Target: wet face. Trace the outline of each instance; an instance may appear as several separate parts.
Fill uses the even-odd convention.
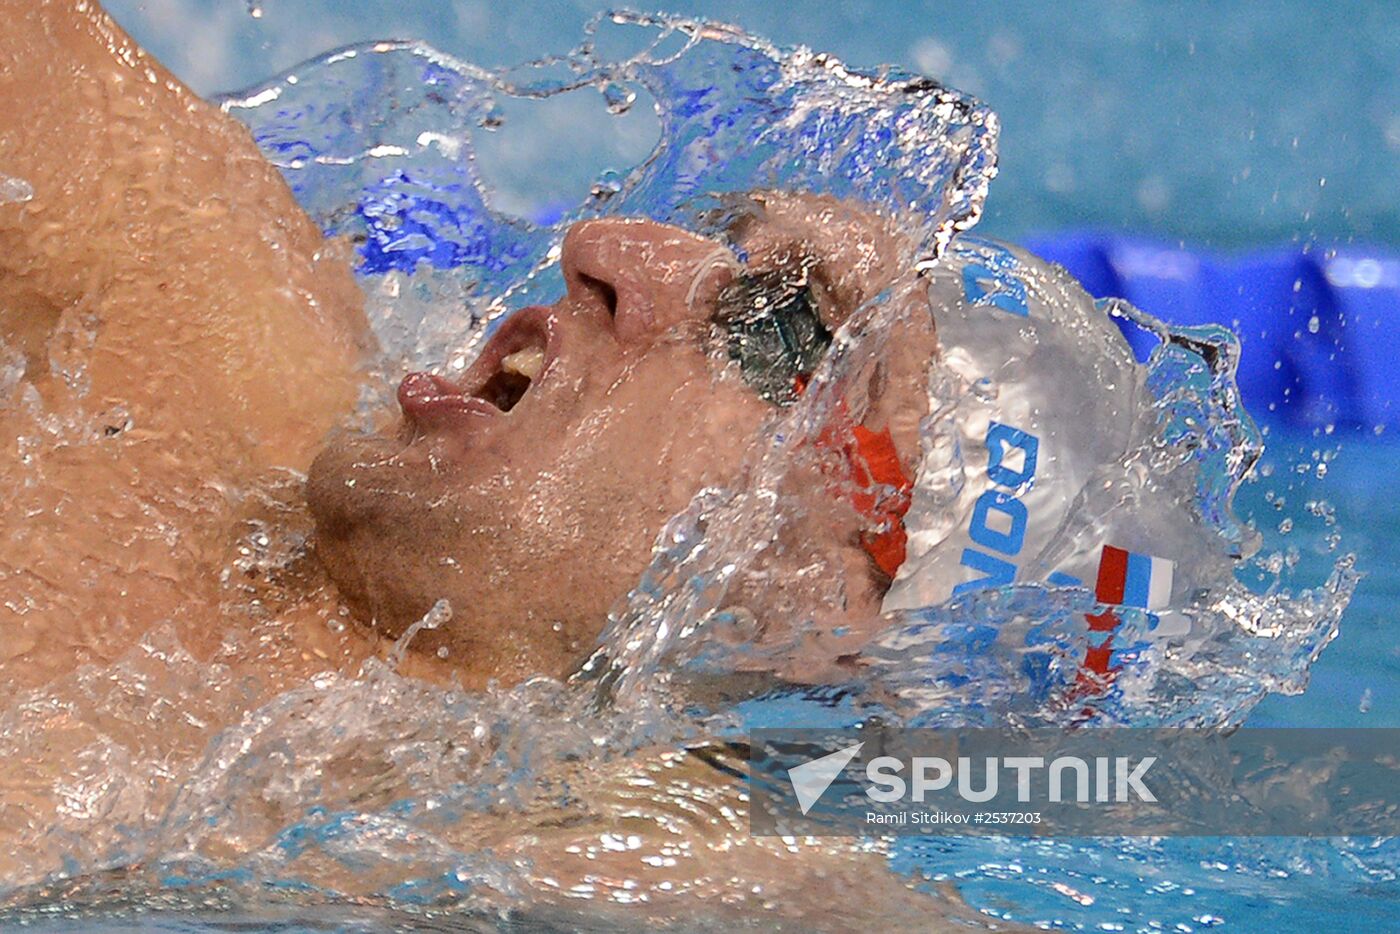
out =
[[[566,235],[560,260],[568,291],[554,306],[525,308],[509,317],[460,379],[413,373],[398,388],[403,420],[389,433],[338,440],[320,454],[309,473],[308,498],[317,523],[318,555],[358,619],[394,637],[444,598],[452,607],[452,621],[416,637],[413,647],[446,657],[468,685],[496,678],[509,683],[538,672],[561,677],[593,649],[610,607],[638,581],[660,528],[703,487],[732,485],[760,428],[789,396],[794,378],[811,367],[842,318],[890,279],[880,256],[896,255],[888,231],[873,217],[825,200],[758,198],[727,244],[646,220],[612,219],[578,223]],[[915,430],[923,393],[914,391],[900,401],[888,392],[880,417],[901,433]],[[879,585],[852,528],[822,530],[846,554],[842,561]],[[759,294],[777,297],[781,328],[745,307]],[[829,524],[845,521],[830,510],[818,511]],[[920,350],[925,362],[932,349],[930,330]]]

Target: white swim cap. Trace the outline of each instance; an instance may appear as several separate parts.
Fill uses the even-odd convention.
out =
[[[1102,603],[1141,608],[1154,614],[1154,624],[1165,636],[1190,624],[1169,610],[1217,580],[1240,547],[1203,518],[1201,463],[1194,462],[1189,444],[1173,446],[1172,410],[1155,397],[1152,366],[1139,364],[1104,303],[1097,303],[1063,270],[1010,246],[962,237],[929,272],[929,298],[939,337],[940,355],[931,372],[931,403],[912,506],[905,518],[909,554],[884,601],[884,610],[930,608],[972,590],[1025,582],[1085,587]],[[1171,345],[1171,351],[1190,355],[1200,350]],[[1224,496],[1225,514],[1237,475]]]

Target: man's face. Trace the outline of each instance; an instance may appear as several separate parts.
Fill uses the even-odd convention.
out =
[[[513,313],[460,379],[413,373],[398,388],[403,422],[391,433],[341,440],[323,451],[311,468],[307,487],[322,561],[356,615],[386,635],[397,636],[441,598],[452,604],[452,620],[413,644],[445,655],[470,686],[494,677],[510,683],[538,672],[561,677],[593,648],[610,607],[638,581],[660,528],[703,487],[734,484],[750,447],[788,387],[821,351],[820,339],[875,290],[890,283],[880,258],[895,255],[892,237],[877,219],[827,200],[766,197],[733,233],[746,264],[727,245],[647,220],[613,219],[579,223],[565,237],[560,260],[568,291],[556,304]],[[752,309],[734,307],[758,294],[787,296],[785,340],[797,331],[808,347],[761,360],[732,358]],[[807,534],[833,539],[845,566],[868,570],[855,536],[855,518],[827,508],[811,511],[824,526]],[[922,405],[918,393],[884,401],[886,410]],[[765,291],[754,284],[778,279],[786,285]],[[926,363],[932,349],[931,332],[919,352]],[[897,421],[915,425],[921,410]]]

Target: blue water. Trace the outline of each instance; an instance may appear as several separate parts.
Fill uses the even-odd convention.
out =
[[[1312,668],[1309,690],[1296,697],[1269,696],[1256,709],[1249,723],[1258,726],[1393,727],[1400,724],[1400,624],[1396,623],[1400,600],[1400,551],[1394,538],[1400,526],[1400,438],[1362,434],[1332,435],[1274,430],[1265,460],[1282,465],[1303,463],[1315,448],[1337,452],[1324,479],[1318,479],[1314,471],[1292,475],[1286,496],[1290,503],[1281,511],[1263,501],[1265,482],[1246,487],[1240,501],[1242,513],[1253,516],[1260,527],[1276,529],[1282,518],[1306,516],[1305,502],[1323,499],[1334,505],[1346,547],[1355,551],[1364,576],[1345,615],[1340,635]],[[1314,553],[1303,555],[1315,575],[1328,560]]]
[[[933,838],[901,841],[895,865],[954,880],[969,902],[990,911],[1067,930],[1192,931],[1207,929],[1284,932],[1396,930],[1394,866],[1370,850],[1376,840],[1338,841],[1278,838],[1091,841],[1067,839],[1038,842]],[[1333,505],[1346,547],[1355,551],[1364,576],[1345,615],[1340,634],[1312,668],[1310,685],[1299,696],[1266,696],[1247,721],[1247,727],[1393,727],[1400,723],[1400,637],[1395,624],[1400,600],[1400,564],[1393,536],[1400,523],[1400,438],[1273,429],[1263,465],[1273,476],[1243,488],[1236,507],[1265,533],[1266,547],[1286,547],[1290,536],[1318,542],[1316,518],[1306,504],[1323,500]],[[1295,571],[1300,581],[1321,579],[1331,566],[1332,556],[1319,548],[1302,548]],[[1323,478],[1316,476],[1314,453],[1335,453]],[[1282,535],[1277,528],[1287,518],[1294,522],[1293,531]]]
[[[1216,247],[1366,240],[1400,247],[1400,116],[1400,37],[1389,5],[1373,3],[1227,5],[1212,3],[930,3],[750,4],[672,3],[671,9],[736,21],[781,43],[806,43],[862,64],[896,60],[979,95],[1003,116],[1002,165],[981,231],[1014,239],[1036,232],[1093,223]],[[1363,886],[1365,861],[1318,843],[1268,846],[1251,842],[1194,841],[1112,848],[1057,842],[938,841],[905,849],[898,862],[959,877],[966,898],[984,908],[1019,905],[1016,917],[1058,921],[1063,927],[1112,930],[1121,918],[1133,930],[1146,918],[1162,920],[1165,929],[1316,930],[1325,926],[1389,926],[1384,880]],[[1400,439],[1389,433],[1270,428],[1266,478],[1243,489],[1238,509],[1267,535],[1267,547],[1300,549],[1292,575],[1300,585],[1321,583],[1336,556],[1320,546],[1327,532],[1308,504],[1330,503],[1344,541],[1364,575],[1336,641],[1313,668],[1310,687],[1298,697],[1267,697],[1248,721],[1259,726],[1400,726],[1400,640],[1390,628],[1400,601],[1400,562],[1389,536],[1400,524]],[[391,35],[422,37],[469,60],[500,65],[571,47],[594,4],[553,3],[509,10],[503,5],[444,3],[332,5],[328,0],[267,0],[257,20],[233,0],[117,1],[108,5],[124,24],[182,77],[204,93],[240,87],[333,46]],[[1095,898],[1088,906],[1048,887],[1053,880]],[[1310,893],[1306,906],[1288,896],[1300,884]]]

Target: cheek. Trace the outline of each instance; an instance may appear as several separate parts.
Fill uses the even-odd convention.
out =
[[[531,464],[529,470],[509,470],[500,496],[493,501],[470,497],[482,523],[502,530],[487,546],[498,561],[547,568],[556,590],[570,590],[592,601],[599,618],[641,576],[660,528],[704,486],[733,484],[770,408],[741,385],[714,381],[704,358],[694,352],[650,354],[607,383],[586,389],[576,416],[566,422],[536,421],[513,437],[511,462]]]
[[[701,353],[655,354],[614,387],[601,407],[596,455],[612,470],[625,477],[667,517],[682,509],[702,486],[732,484],[772,408],[738,380],[718,379]]]

